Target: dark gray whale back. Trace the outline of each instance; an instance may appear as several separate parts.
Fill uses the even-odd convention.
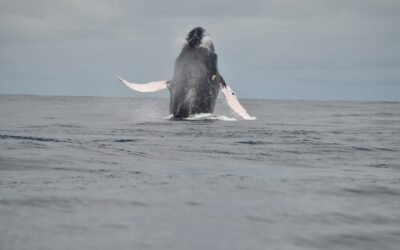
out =
[[[185,118],[193,114],[202,113],[212,113],[214,110],[216,99],[218,95],[221,79],[218,73],[217,64],[217,56],[212,50],[200,46],[201,40],[201,36],[199,39],[199,32],[195,32],[192,30],[189,34],[187,39],[188,43],[183,48],[175,63],[174,75],[169,85],[170,95],[170,112],[174,118],[180,119]],[[192,33],[194,38],[189,35]],[[200,29],[201,28],[197,28],[193,30]]]

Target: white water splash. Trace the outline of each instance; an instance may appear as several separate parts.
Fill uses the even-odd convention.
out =
[[[213,50],[213,40],[211,36],[207,31],[203,36],[202,41],[201,39],[201,44],[198,46],[203,47],[209,50]]]
[[[223,115],[219,115],[210,113],[199,113],[201,114],[196,114],[192,115],[187,118],[184,119],[187,120],[212,120],[229,121],[237,121],[237,119],[230,117],[228,117]]]
[[[175,40],[176,44],[177,44],[181,47],[183,48],[187,43],[186,38],[186,36],[184,35],[179,35]]]

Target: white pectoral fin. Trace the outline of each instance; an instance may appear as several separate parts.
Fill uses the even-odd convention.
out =
[[[224,87],[221,83],[221,89],[230,108],[244,119],[247,120],[255,120],[256,118],[249,115],[247,112],[239,102],[236,96],[236,95],[230,86],[226,84]]]
[[[169,81],[159,81],[151,82],[143,84],[133,83],[129,82],[118,76],[117,77],[118,79],[128,87],[136,91],[141,92],[155,92],[163,90],[167,88],[168,86]]]

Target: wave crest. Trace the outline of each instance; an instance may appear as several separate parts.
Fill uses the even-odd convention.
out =
[[[187,118],[184,119],[187,120],[212,120],[229,121],[237,121],[237,119],[235,118],[230,117],[223,115],[214,114],[210,113],[199,113],[201,114],[196,114],[192,115]]]

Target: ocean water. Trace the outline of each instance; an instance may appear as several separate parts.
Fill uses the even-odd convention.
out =
[[[54,97],[20,96],[0,96],[0,249],[236,249],[400,249],[400,103],[380,102],[334,102],[243,100],[242,103],[257,120],[243,121],[234,116],[222,100],[218,101],[216,115],[200,115],[184,121],[168,120],[168,99],[158,98]]]

